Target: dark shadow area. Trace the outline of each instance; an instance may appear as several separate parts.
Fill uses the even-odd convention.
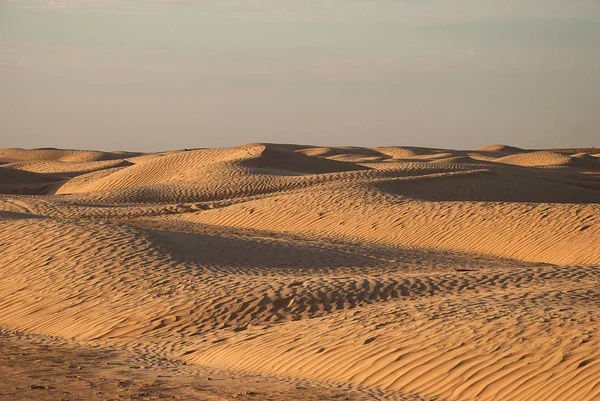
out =
[[[7,167],[0,167],[0,194],[25,194],[30,195],[51,193],[56,185],[61,182],[64,182],[64,178],[56,175],[34,173],[28,171],[24,171]]]
[[[491,172],[478,174],[449,176],[411,180],[391,180],[375,184],[378,189],[387,193],[427,201],[469,201],[492,202],[517,202],[584,204],[600,203],[600,191],[580,187],[562,182],[551,181],[541,178],[536,178],[512,175],[503,175]]]
[[[160,248],[167,247],[167,251],[177,258],[203,265],[243,271],[250,271],[254,268],[267,269],[314,269],[323,270],[339,268],[358,267],[364,268],[381,265],[382,261],[377,258],[362,255],[358,250],[347,249],[306,242],[295,242],[279,239],[256,237],[250,236],[246,238],[242,237],[225,235],[200,233],[192,233],[156,230],[154,233],[164,239],[158,242]]]

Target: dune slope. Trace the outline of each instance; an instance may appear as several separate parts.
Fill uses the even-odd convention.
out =
[[[328,383],[372,399],[467,400],[600,400],[600,180],[594,155],[583,149],[534,151],[499,145],[461,151],[407,147],[356,148],[269,144],[252,144],[228,149],[204,149],[147,154],[46,149],[0,149],[0,317],[0,325],[6,331],[56,337],[102,349],[121,345],[151,366],[167,358],[222,371],[249,372],[291,383]]]

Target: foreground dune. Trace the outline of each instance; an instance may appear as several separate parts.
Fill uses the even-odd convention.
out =
[[[165,359],[183,361],[191,366],[279,378],[284,382],[308,383],[345,388],[349,397],[438,400],[600,400],[600,295],[600,160],[596,149],[562,149],[531,151],[498,144],[465,151],[404,147],[357,148],[267,144],[252,144],[234,148],[175,151],[151,154],[43,149],[0,149],[0,323],[6,333],[28,333],[101,348],[120,346],[152,366]]]

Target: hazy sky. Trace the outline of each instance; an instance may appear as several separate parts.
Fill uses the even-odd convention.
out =
[[[16,1],[0,0],[0,147],[60,147],[151,151],[165,149],[238,145],[251,142],[273,142],[336,145],[411,145],[470,148],[496,142],[526,147],[600,146],[600,0],[198,0],[194,1],[158,0],[92,0]]]

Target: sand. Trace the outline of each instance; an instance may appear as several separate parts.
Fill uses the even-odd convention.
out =
[[[0,373],[11,379],[0,385],[0,399],[232,399],[560,400],[600,400],[600,159],[597,148],[528,150],[502,145],[463,150],[398,147],[362,148],[267,144],[250,144],[233,148],[172,151],[151,154],[47,149],[0,149],[0,348]],[[81,380],[67,380],[79,366]],[[226,379],[207,385],[210,376]]]
[[[17,333],[0,329],[0,370],[3,374],[0,384],[0,399],[6,400],[21,399],[44,401],[69,400],[193,400],[204,401],[235,400],[300,399],[309,401],[330,399],[345,400],[361,400],[363,395],[348,389],[341,390],[325,383],[298,383],[260,375],[203,368],[196,365],[187,365],[184,361],[164,359],[152,360],[123,348],[77,344],[54,337]]]

